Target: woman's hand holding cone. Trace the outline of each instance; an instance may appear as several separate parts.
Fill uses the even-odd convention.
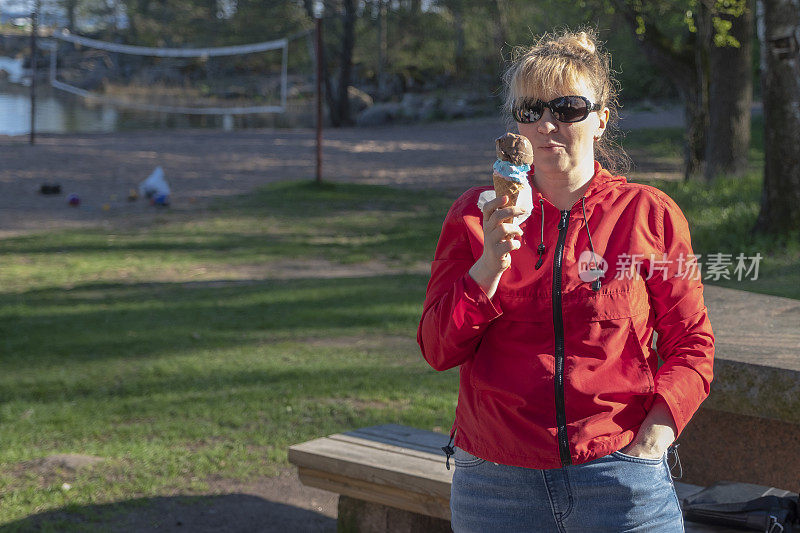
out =
[[[522,231],[517,224],[503,222],[526,212],[521,208],[514,206],[508,206],[508,196],[501,196],[485,204],[483,208],[483,219],[484,247],[482,255],[469,271],[470,275],[484,291],[490,299],[494,296],[502,273],[511,266],[511,252],[521,247],[521,242],[517,239],[522,237]]]

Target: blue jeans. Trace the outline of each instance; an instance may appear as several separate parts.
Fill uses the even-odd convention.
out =
[[[678,533],[684,531],[682,514],[667,463],[667,453],[660,459],[637,458],[617,452],[583,464],[548,470],[539,470],[491,463],[456,448],[454,457],[455,467],[451,491],[451,525],[455,533],[502,532],[623,532]]]

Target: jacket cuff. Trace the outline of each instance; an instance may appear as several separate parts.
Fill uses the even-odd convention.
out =
[[[707,395],[703,394],[692,394],[687,391],[702,389],[695,384],[681,386],[681,385],[673,383],[667,379],[659,379],[656,375],[655,394],[663,398],[671,414],[676,427],[676,438],[680,435]],[[684,391],[680,394],[674,394],[675,390]],[[686,379],[692,379],[688,375]],[[690,371],[693,375],[695,371]]]
[[[488,323],[502,315],[502,310],[499,304],[492,302],[485,292],[469,273],[467,272],[462,278],[465,299],[471,304],[471,311],[483,317]]]

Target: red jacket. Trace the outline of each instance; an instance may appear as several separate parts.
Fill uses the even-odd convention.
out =
[[[583,198],[568,211],[560,211],[533,188],[534,211],[522,225],[522,248],[512,252],[512,265],[503,275],[491,301],[467,272],[483,253],[482,215],[476,204],[483,187],[471,188],[454,203],[444,222],[435,256],[417,339],[427,362],[438,371],[460,366],[460,387],[454,427],[456,446],[495,463],[543,469],[583,463],[619,450],[632,441],[657,394],[664,397],[680,433],[709,392],[715,342],[704,301],[699,272],[692,269],[692,250],[687,222],[678,206],[665,193],[646,185],[628,183],[624,177],[612,175],[595,163],[595,174]],[[607,261],[607,270],[598,288],[579,277],[580,257],[590,258],[593,247],[596,262]],[[545,245],[540,267],[536,269],[540,241]],[[657,334],[657,352],[652,348],[654,330]]]

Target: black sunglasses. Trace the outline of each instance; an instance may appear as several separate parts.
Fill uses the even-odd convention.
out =
[[[559,121],[565,123],[572,123],[579,122],[587,118],[590,112],[601,109],[600,103],[592,103],[588,98],[581,96],[563,96],[554,99],[548,102],[530,99],[522,101],[513,108],[512,113],[515,120],[519,123],[532,123],[538,121],[542,116],[545,106],[549,109],[554,117]]]

